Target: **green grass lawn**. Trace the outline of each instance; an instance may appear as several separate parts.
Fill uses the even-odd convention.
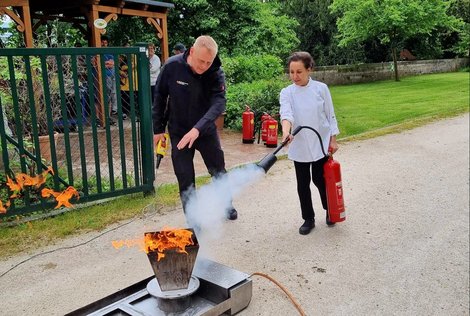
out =
[[[469,111],[469,72],[457,72],[455,73],[436,74],[402,78],[400,82],[390,81],[344,86],[334,86],[330,87],[341,132],[339,140],[372,137],[418,126],[437,119],[454,116]],[[147,205],[152,212],[163,212],[178,205],[179,197],[176,184],[159,186],[156,196],[144,197],[140,194],[127,196],[95,205],[80,208],[54,217],[21,224],[14,227],[0,227],[0,258],[5,258],[20,252],[29,251],[55,242],[67,236],[93,230],[102,231],[112,224],[140,216]],[[202,177],[197,180],[199,185],[209,182],[209,177]]]
[[[341,131],[340,138],[344,138],[379,129],[416,120],[422,120],[426,118],[439,118],[452,116],[469,110],[469,72],[464,72],[436,74],[402,78],[399,82],[392,81],[330,87],[339,126]]]

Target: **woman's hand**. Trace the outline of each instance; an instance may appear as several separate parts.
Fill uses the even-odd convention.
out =
[[[294,136],[292,134],[288,133],[289,134],[283,134],[282,138],[280,139],[282,140],[281,143],[287,142],[284,144],[288,144],[293,141]]]
[[[338,144],[336,140],[336,136],[331,136],[330,138],[330,142],[328,150],[328,153],[334,154],[338,149],[339,148]]]

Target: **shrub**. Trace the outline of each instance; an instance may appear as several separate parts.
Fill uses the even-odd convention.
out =
[[[259,80],[270,80],[283,74],[283,69],[281,58],[271,55],[253,55],[251,56],[246,56],[224,57],[223,60],[223,67],[226,77],[227,84],[236,84],[244,82],[251,82]]]
[[[242,122],[242,114],[245,108],[247,104],[255,113],[256,122],[264,111],[272,115],[279,113],[279,94],[281,89],[289,85],[289,81],[283,76],[278,76],[267,80],[260,80],[249,83],[242,83],[229,85],[227,91],[227,103],[225,121],[225,126],[230,129],[241,130]]]

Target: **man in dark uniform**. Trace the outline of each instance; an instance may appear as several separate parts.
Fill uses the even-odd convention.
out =
[[[195,173],[193,161],[195,150],[199,151],[210,174],[214,177],[226,173],[224,157],[216,127],[215,121],[225,110],[225,77],[221,67],[221,61],[217,55],[218,49],[217,43],[209,36],[199,36],[193,46],[183,54],[175,55],[168,59],[161,70],[156,86],[152,113],[154,138],[155,145],[161,140],[163,141],[167,122],[171,141],[172,150],[171,154],[174,171],[178,181],[180,197],[185,211],[188,200],[188,195],[195,187]],[[237,219],[237,212],[231,204],[227,210],[227,218],[233,220]]]

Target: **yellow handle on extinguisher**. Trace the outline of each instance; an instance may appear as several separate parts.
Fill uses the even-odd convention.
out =
[[[167,133],[164,134],[164,139],[159,141],[156,146],[155,151],[157,158],[156,168],[158,169],[162,158],[166,155],[168,147],[169,147],[169,134]]]

